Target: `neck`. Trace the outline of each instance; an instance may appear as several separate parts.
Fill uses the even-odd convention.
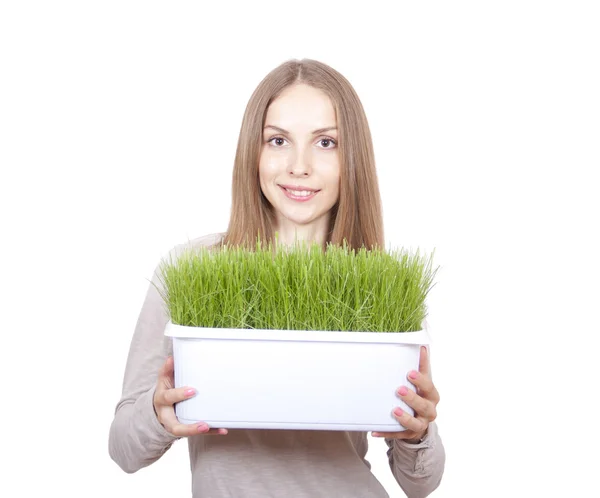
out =
[[[298,242],[305,242],[309,244],[315,242],[324,247],[327,239],[327,230],[329,222],[328,218],[324,218],[317,220],[314,224],[306,225],[297,225],[292,223],[287,220],[280,222],[275,230],[277,233],[277,246],[283,246],[287,247],[292,246]]]

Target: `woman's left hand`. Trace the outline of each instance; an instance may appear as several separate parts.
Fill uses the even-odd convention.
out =
[[[393,415],[406,430],[398,432],[372,432],[373,437],[381,437],[406,440],[411,443],[417,443],[426,435],[429,424],[435,420],[437,415],[436,407],[440,400],[440,396],[431,379],[430,369],[427,348],[422,346],[420,352],[419,372],[410,371],[407,378],[416,388],[416,392],[405,386],[400,386],[397,392],[398,396],[409,406],[414,409],[414,417],[397,407],[393,411]]]

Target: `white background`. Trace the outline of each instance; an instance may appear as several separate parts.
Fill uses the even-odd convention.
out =
[[[141,2],[122,1],[3,2],[0,11],[0,141],[2,241],[2,429],[3,465],[2,496],[189,496],[190,480],[186,445],[180,441],[159,462],[133,475],[124,474],[107,456],[108,431],[119,396],[129,343],[154,265],[176,243],[226,229],[231,199],[231,173],[242,115],[253,89],[269,71],[289,58],[314,58],[333,66],[350,80],[363,102],[373,132],[388,244],[434,249],[441,269],[429,300],[434,380],[441,394],[438,423],[448,457],[441,487],[431,496],[599,496],[596,480],[598,438],[596,404],[598,324],[598,169],[600,165],[600,18],[594,2],[518,1],[490,2],[368,2],[358,7],[346,2]],[[375,473],[393,498],[403,496],[387,467],[383,440],[372,441],[368,457]]]

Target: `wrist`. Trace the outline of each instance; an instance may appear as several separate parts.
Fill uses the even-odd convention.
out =
[[[411,444],[420,444],[426,437],[428,433],[428,432],[427,428],[422,434],[418,435],[414,438],[404,440],[406,443]]]

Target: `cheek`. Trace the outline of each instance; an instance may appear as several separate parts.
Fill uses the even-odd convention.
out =
[[[328,165],[327,174],[327,183],[334,189],[339,190],[341,178],[339,161],[336,159],[331,161]]]
[[[339,200],[341,187],[341,175],[339,163],[338,163],[336,168],[334,170],[331,181],[335,192],[335,196],[336,202]]]
[[[262,182],[266,180],[271,174],[272,169],[272,165],[268,154],[262,153],[260,158],[258,167],[259,171],[259,177]]]
[[[340,184],[339,179],[335,181],[334,186],[335,184],[334,190],[335,194],[334,196],[336,201],[339,200],[340,194]]]
[[[259,164],[259,175],[260,175],[266,178],[275,176],[280,169],[281,157],[275,157],[270,154],[262,154]]]

